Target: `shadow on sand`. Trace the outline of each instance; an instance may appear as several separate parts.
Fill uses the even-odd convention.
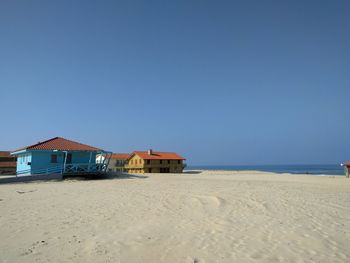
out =
[[[26,183],[42,181],[61,181],[62,179],[62,175],[60,174],[52,174],[48,175],[44,175],[26,176],[22,176],[16,177],[15,175],[13,176],[0,177],[0,184],[22,183]]]
[[[182,174],[199,174],[203,172],[204,171],[198,170],[186,170],[182,172],[184,173]]]
[[[63,178],[61,174],[38,175],[32,176],[22,176],[18,177],[14,176],[5,176],[2,179],[0,175],[0,184],[8,184],[23,183],[40,182],[57,181],[72,180],[76,181],[93,180],[105,180],[128,179],[143,179],[148,178],[147,176],[130,174],[122,173],[116,174],[95,174],[80,176],[77,175],[73,176],[64,176]]]
[[[52,181],[61,181],[68,180],[66,181],[72,180],[76,181],[93,180],[106,180],[129,179],[145,179],[149,177],[145,175],[139,175],[124,173],[109,173],[105,174],[92,174],[81,176],[83,175],[65,176],[63,178],[61,174],[38,175],[34,176],[22,176],[18,177],[14,176],[7,176],[2,179],[0,175],[0,184],[23,183],[39,182]],[[188,174],[199,174],[204,171],[198,170],[186,170],[181,173],[185,175]]]
[[[92,175],[80,176],[66,176],[62,179],[67,180],[107,180],[126,179],[143,179],[148,178],[148,176],[131,174],[123,173],[109,173],[107,174]]]

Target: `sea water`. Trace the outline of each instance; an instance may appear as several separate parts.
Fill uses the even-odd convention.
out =
[[[240,171],[253,170],[269,172],[280,173],[302,174],[319,175],[344,175],[344,171],[343,167],[339,164],[327,164],[325,165],[190,165],[186,167],[186,170],[219,170]]]

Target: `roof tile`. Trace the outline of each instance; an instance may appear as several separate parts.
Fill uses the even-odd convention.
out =
[[[156,152],[152,151],[152,154],[149,154],[148,151],[136,151],[132,153],[129,158],[133,155],[136,154],[145,160],[153,160],[151,159],[158,160],[186,160],[185,158],[181,156],[176,153],[172,152]]]
[[[100,149],[84,144],[59,137],[56,137],[51,139],[19,149],[15,151],[26,150],[56,150],[65,151],[63,150],[72,151],[99,151]]]
[[[116,153],[112,154],[111,158],[114,159],[127,159],[130,155],[131,154],[123,153]]]
[[[10,155],[10,151],[0,151],[0,157],[13,157]]]

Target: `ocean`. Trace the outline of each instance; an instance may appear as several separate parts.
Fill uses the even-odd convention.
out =
[[[270,172],[279,173],[304,174],[317,175],[344,175],[344,168],[338,164],[328,164],[326,165],[188,165],[184,170],[223,170],[238,171],[253,170]]]

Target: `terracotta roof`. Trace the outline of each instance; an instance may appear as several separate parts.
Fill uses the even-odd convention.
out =
[[[0,151],[0,157],[13,157],[10,155],[10,151]]]
[[[172,152],[158,152],[152,151],[152,154],[150,155],[149,156],[148,151],[134,151],[129,157],[129,159],[132,155],[136,154],[145,160],[155,159],[162,160],[186,160],[186,159],[176,153]]]
[[[97,151],[101,149],[99,149],[94,147],[69,140],[60,137],[56,137],[51,139],[19,149],[15,151],[26,150],[56,150],[65,151],[63,150],[72,151]]]
[[[111,159],[126,159],[128,158],[130,154],[124,153],[113,153],[111,157]]]
[[[0,162],[0,168],[5,168],[16,167],[16,162]]]
[[[344,163],[344,166],[350,167],[350,162],[346,162],[348,163]]]

